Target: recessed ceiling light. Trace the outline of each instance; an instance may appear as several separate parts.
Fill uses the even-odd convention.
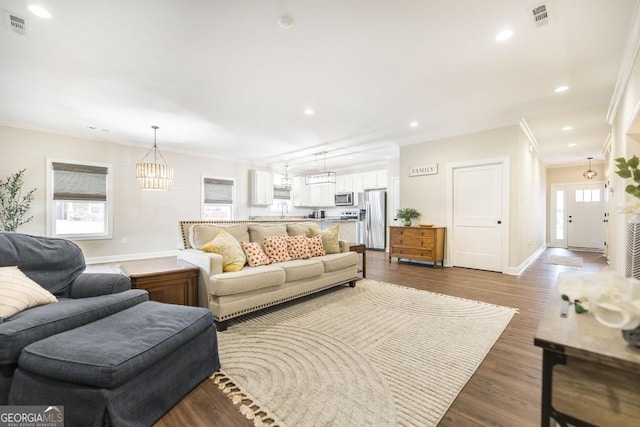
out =
[[[416,121],[414,121],[410,123],[410,127],[418,127],[419,125],[420,124]]]
[[[47,10],[40,6],[36,5],[30,5],[28,8],[30,12],[39,17],[44,18],[49,18],[52,16],[51,15]]]
[[[513,35],[514,34],[512,30],[504,30],[500,32],[499,32],[496,37],[496,41],[505,41],[511,38]]]
[[[280,17],[278,22],[281,27],[288,29],[292,27],[293,27],[294,23],[295,23],[294,19],[290,16],[286,15],[284,15]]]
[[[314,115],[315,113],[315,111],[311,108],[307,108],[304,110],[304,114],[309,115]]]
[[[564,92],[568,90],[569,90],[569,86],[563,85],[559,86],[554,89],[554,92],[559,93]]]
[[[567,145],[569,146],[567,147],[574,147],[578,145],[575,143],[571,143]]]
[[[564,131],[568,131],[573,130],[573,126],[567,125],[569,126],[565,126],[561,129]]]

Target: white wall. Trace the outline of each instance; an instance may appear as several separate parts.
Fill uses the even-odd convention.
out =
[[[486,160],[484,159],[509,158],[510,207],[509,228],[509,270],[516,270],[533,254],[544,245],[545,221],[545,179],[544,168],[536,152],[529,152],[529,142],[518,126],[497,129],[401,147],[399,165],[400,187],[400,203],[402,207],[415,207],[422,215],[420,221],[424,223],[432,223],[438,226],[447,226],[447,187],[446,170],[448,164]],[[408,172],[411,167],[438,163],[438,174],[413,177],[408,177]]]
[[[24,189],[38,187],[29,214],[35,216],[33,221],[20,227],[18,232],[42,235],[46,234],[45,189],[46,185],[45,172],[47,158],[106,163],[113,164],[113,238],[105,240],[82,240],[76,241],[89,261],[116,259],[125,259],[131,256],[149,256],[172,252],[179,246],[178,220],[197,219],[201,218],[201,177],[205,175],[236,179],[236,218],[247,218],[249,213],[248,200],[248,174],[249,164],[165,151],[160,147],[167,162],[175,168],[175,179],[168,192],[147,192],[138,190],[135,174],[135,164],[141,160],[150,147],[139,148],[128,145],[110,143],[0,126],[0,151],[2,158],[0,165],[0,176],[5,177],[26,167]]]
[[[634,155],[640,156],[640,119],[638,111],[640,100],[640,65],[637,53],[633,59],[625,58],[629,61],[633,61],[633,67],[622,92],[622,96],[618,104],[611,131],[611,144],[605,152],[607,173],[605,178],[610,182],[609,205],[608,209],[609,215],[607,242],[608,242],[607,256],[612,267],[623,275],[625,271],[626,225],[629,215],[618,213],[619,209],[624,206],[625,202],[632,200],[632,196],[625,194],[625,186],[633,182],[629,180],[623,180],[615,174],[615,158],[622,157],[628,158]]]

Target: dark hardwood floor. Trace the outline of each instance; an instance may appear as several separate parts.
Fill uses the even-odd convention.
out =
[[[532,343],[534,335],[558,273],[564,271],[597,271],[606,266],[602,253],[574,252],[562,249],[548,249],[518,277],[477,270],[458,268],[436,268],[393,260],[390,264],[384,252],[367,251],[367,278],[494,304],[518,308],[518,312],[481,365],[456,399],[442,420],[439,426],[540,426],[541,374],[541,350]],[[212,381],[205,380],[158,422],[155,426],[166,427],[181,425],[200,426],[253,426],[253,422],[246,419]],[[584,267],[569,267],[543,263],[544,259],[551,254],[584,257]]]

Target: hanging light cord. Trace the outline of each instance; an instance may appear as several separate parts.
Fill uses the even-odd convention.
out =
[[[152,151],[153,151],[154,155],[153,156],[154,163],[157,163],[157,156],[159,155],[161,159],[164,164],[168,164],[167,163],[159,149],[158,150],[156,139],[157,141],[157,130],[160,128],[157,126],[151,126],[154,130],[154,142],[153,146],[146,154],[141,161],[142,164]]]

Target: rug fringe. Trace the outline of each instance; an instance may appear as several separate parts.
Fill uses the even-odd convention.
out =
[[[231,400],[234,405],[239,405],[239,410],[247,419],[253,421],[255,427],[286,427],[280,422],[265,409],[260,406],[253,398],[246,393],[238,386],[221,370],[213,373],[210,378],[227,397]]]

